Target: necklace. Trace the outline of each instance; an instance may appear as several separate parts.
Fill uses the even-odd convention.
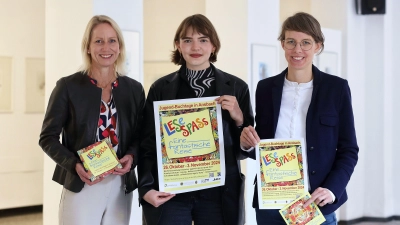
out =
[[[104,89],[110,84],[115,81],[115,79],[117,78],[113,77],[107,82],[103,85],[100,85],[98,81],[99,80],[95,80],[97,79],[93,78],[91,74],[89,76],[96,81],[96,86],[102,89]]]

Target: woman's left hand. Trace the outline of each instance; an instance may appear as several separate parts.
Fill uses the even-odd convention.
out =
[[[118,175],[123,175],[130,171],[133,161],[133,156],[128,154],[129,155],[126,155],[119,160],[122,166],[122,168],[116,168],[113,173],[113,174]]]
[[[230,111],[229,112],[231,117],[235,122],[237,126],[238,126],[242,125],[244,121],[243,116],[243,114],[238,104],[237,100],[235,96],[225,95],[224,95],[215,99],[215,102],[216,100],[218,104],[221,104],[222,109]]]
[[[313,202],[319,206],[321,207],[332,202],[333,201],[332,196],[329,190],[325,188],[319,187],[311,194],[311,198],[307,201],[305,203],[303,206],[304,208],[306,207]]]

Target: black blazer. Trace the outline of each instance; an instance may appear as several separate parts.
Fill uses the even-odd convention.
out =
[[[313,77],[313,89],[312,96],[306,119],[306,132],[308,172],[311,187],[310,194],[318,187],[323,187],[329,189],[336,197],[334,204],[328,204],[320,208],[321,212],[325,215],[335,211],[338,208],[347,200],[347,194],[345,188],[349,181],[358,160],[358,151],[359,149],[357,145],[350,91],[347,81],[339,77],[330,75],[320,71],[317,67],[313,66],[312,69]],[[256,131],[261,139],[265,139],[274,138],[277,126],[279,115],[284,81],[287,69],[278,75],[259,81],[256,92]],[[258,201],[257,188],[255,188],[253,203],[253,207],[258,208]]]
[[[102,90],[91,83],[90,78],[85,74],[79,71],[75,74],[59,79],[50,97],[42,127],[39,143],[45,153],[57,163],[53,176],[53,180],[64,186],[67,189],[73,192],[78,192],[84,187],[84,183],[79,177],[75,169],[76,163],[80,161],[76,151],[96,142],[96,133],[99,115]],[[120,158],[127,154],[133,154],[134,158],[134,164],[131,169],[125,176],[126,193],[133,191],[137,186],[136,176],[133,170],[138,161],[139,133],[141,128],[142,114],[145,102],[145,97],[142,85],[138,82],[126,76],[118,76],[118,86],[112,90],[113,97],[116,105],[118,116],[118,131],[119,145],[117,155]],[[62,132],[62,142],[58,141]]]
[[[161,78],[154,83],[150,88],[146,102],[144,117],[145,125],[140,150],[140,158],[138,167],[139,181],[139,197],[142,204],[144,214],[146,219],[147,225],[157,225],[162,211],[163,206],[156,208],[144,200],[143,197],[149,190],[153,189],[158,190],[158,177],[154,118],[153,101],[170,100],[175,100],[182,81],[178,71]],[[237,167],[236,174],[226,177],[225,185],[220,188],[225,223],[231,225],[243,225],[245,220],[244,215],[244,175],[240,173],[240,159],[244,159],[248,157],[248,153],[241,150],[239,140],[241,131],[230,116],[229,111],[223,110],[222,114],[224,138],[225,155],[230,154],[236,159],[237,163],[232,166]],[[216,92],[218,96],[225,95],[231,95],[236,97],[243,114],[245,122],[244,126],[253,125],[253,117],[248,87],[246,83],[237,77],[226,73],[217,69],[212,65],[216,79]],[[231,168],[226,168],[227,171]]]

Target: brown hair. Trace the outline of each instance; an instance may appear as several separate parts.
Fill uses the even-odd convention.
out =
[[[171,60],[174,64],[178,65],[182,65],[185,59],[181,55],[179,51],[176,47],[176,43],[179,43],[180,39],[186,36],[187,31],[192,27],[193,32],[201,33],[209,38],[211,43],[215,48],[215,50],[208,60],[211,62],[217,62],[217,55],[219,50],[221,46],[219,38],[217,33],[214,27],[208,18],[203,15],[199,14],[195,14],[184,19],[178,28],[175,35],[173,44],[174,48],[171,55]]]
[[[324,46],[324,36],[321,30],[321,27],[319,22],[311,15],[307,13],[301,12],[299,12],[288,18],[282,24],[281,32],[278,38],[279,41],[284,41],[285,39],[285,32],[288,31],[295,31],[305,33],[309,35],[313,38],[315,42],[320,43],[321,43],[321,49],[319,53],[323,52]]]
[[[118,25],[114,20],[107,16],[103,15],[96,15],[91,18],[87,25],[82,41],[81,47],[81,51],[83,59],[83,64],[81,68],[83,72],[89,73],[91,69],[91,56],[88,52],[92,36],[92,32],[95,27],[100,24],[105,23],[109,24],[116,32],[119,44],[120,53],[116,61],[114,66],[116,71],[119,75],[123,75],[126,72],[125,67],[125,57],[126,59],[125,43],[123,37],[122,32]]]

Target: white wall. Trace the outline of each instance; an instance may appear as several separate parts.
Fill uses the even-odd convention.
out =
[[[399,33],[397,23],[399,16],[395,14],[400,7],[399,1],[387,0],[386,15],[356,15],[355,5],[353,1],[342,0],[338,1],[320,0],[312,0],[311,12],[320,21],[322,26],[341,30],[343,34],[343,48],[342,69],[343,77],[348,80],[352,91],[352,99],[355,118],[357,137],[360,150],[358,164],[347,188],[349,200],[340,210],[340,220],[350,220],[362,217],[379,217],[384,218],[395,215],[400,215],[399,207],[394,203],[399,201],[396,185],[400,185],[395,170],[395,158],[399,156],[395,143],[395,132],[398,131],[399,121],[395,116],[400,104],[395,99],[395,82],[399,79],[395,76],[394,63],[398,58],[396,48],[400,49],[396,41]]]
[[[205,0],[206,6],[205,14],[213,24],[218,33],[221,43],[221,48],[218,54],[218,61],[214,63],[217,68],[241,78],[246,81],[247,79],[247,51],[248,53],[247,36],[246,31],[248,26],[247,21],[248,16],[247,11],[247,5],[246,1],[229,1],[228,5],[226,0]]]
[[[139,32],[139,64],[138,62],[139,70],[139,75],[136,77],[131,77],[134,79],[142,83],[143,83],[143,4],[142,0],[120,0],[115,7],[110,7],[110,0],[93,0],[93,15],[98,15],[103,14],[109,16],[114,19],[123,31],[132,31]]]
[[[392,161],[392,174],[391,179],[393,182],[391,189],[393,201],[394,215],[400,215],[400,204],[397,203],[400,202],[400,196],[397,194],[400,186],[400,181],[399,176],[394,168],[398,165],[398,160],[400,157],[400,151],[397,150],[396,147],[397,134],[400,134],[400,117],[396,115],[400,115],[400,102],[398,99],[398,92],[397,86],[400,82],[400,76],[398,76],[396,64],[400,59],[400,57],[397,51],[400,49],[400,42],[397,41],[400,34],[399,26],[397,21],[400,21],[400,14],[398,13],[400,8],[400,1],[394,0],[387,0],[387,7],[388,17],[391,21],[388,25],[389,32],[388,37],[391,43],[385,50],[385,54],[386,62],[385,67],[389,68],[387,72],[390,77],[386,83],[386,87],[390,90],[387,96],[390,96],[389,100],[389,104],[392,104],[392,114],[390,115],[391,121],[388,121],[384,124],[391,123],[391,128],[386,130],[391,133],[392,140],[391,141],[392,156],[387,159]]]
[[[17,1],[9,0],[0,0],[0,26],[2,30],[0,38],[0,56],[12,58],[12,80],[11,82],[12,112],[0,113],[0,123],[2,127],[0,138],[1,147],[0,152],[0,209],[42,204],[42,198],[43,154],[38,144],[38,139],[43,117],[43,113],[26,113],[25,105],[26,75],[26,69],[25,62],[26,58],[44,58],[44,23],[45,19],[44,14],[44,0],[38,0],[34,2],[30,0],[21,0]]]
[[[173,50],[173,40],[177,29],[180,23],[188,16],[195,14],[205,14],[205,3],[201,0],[191,1],[189,5],[187,0],[176,0],[172,1],[158,0],[146,0],[143,2],[144,40],[144,87],[147,92],[151,84],[159,78],[175,71],[179,68],[171,62],[170,57]]]
[[[72,74],[76,72],[80,66],[82,61],[80,49],[82,37],[88,22],[92,16],[93,3],[89,1],[71,0],[67,1],[49,0],[45,0],[45,36],[46,74],[46,106],[52,90],[55,86],[57,80],[64,76]],[[56,164],[46,155],[44,155],[44,173],[43,180],[44,186],[43,191],[44,195],[43,202],[43,225],[53,225],[58,223],[58,208],[61,194],[62,186],[52,180],[52,175]]]
[[[399,20],[398,10],[400,7],[399,1],[387,1],[387,16],[383,18],[383,41],[384,45],[383,50],[383,73],[385,76],[383,83],[383,93],[384,97],[383,104],[383,148],[385,152],[383,159],[385,165],[384,178],[386,185],[383,193],[386,205],[386,216],[400,215],[400,208],[397,203],[400,199],[395,187],[399,184],[398,175],[394,169],[396,165],[396,161],[391,159],[399,158],[400,154],[399,151],[396,151],[396,144],[395,140],[396,136],[395,132],[397,128],[396,123],[393,123],[396,117],[395,110],[399,105],[399,101],[396,101],[396,89],[394,81],[398,81],[399,80],[395,74],[395,61],[400,59],[397,53],[397,51],[400,47],[397,40],[400,33],[398,29],[394,29]],[[368,43],[369,46],[372,43]]]
[[[277,38],[279,34],[280,28],[279,15],[280,17],[279,0],[253,0],[248,2],[248,15],[247,22],[248,26],[247,31],[247,43],[248,47],[247,56],[247,81],[250,86],[252,71],[251,54],[251,44],[257,44],[275,46],[277,49],[278,54],[281,53],[281,47]],[[255,210],[252,206],[254,188],[253,184],[258,166],[254,159],[246,159],[246,166],[244,167],[246,172],[246,190],[245,194],[246,212],[246,224],[251,225],[256,224]],[[253,103],[254,102],[255,87],[250,87],[250,90]],[[279,74],[281,68],[277,68],[277,71],[272,71],[273,75]],[[255,105],[253,104],[253,112],[254,110]]]

